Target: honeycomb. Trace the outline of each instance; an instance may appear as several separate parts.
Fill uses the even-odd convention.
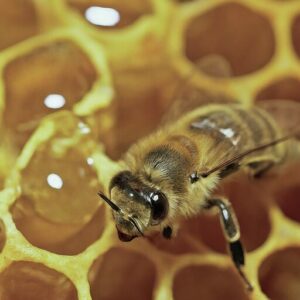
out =
[[[0,300],[66,299],[70,300],[135,299],[203,299],[208,300],[231,299],[256,299],[294,300],[300,298],[300,214],[299,210],[300,188],[300,162],[293,161],[267,174],[261,180],[253,180],[241,172],[234,175],[222,184],[221,190],[231,201],[239,219],[243,243],[247,251],[245,271],[254,287],[253,293],[247,292],[229,257],[217,215],[202,215],[183,222],[175,239],[168,241],[159,236],[122,243],[118,240],[110,212],[97,197],[97,190],[106,191],[111,176],[120,168],[117,161],[130,145],[156,128],[169,110],[173,101],[184,101],[186,111],[192,102],[237,101],[247,104],[267,105],[269,100],[276,99],[300,101],[300,4],[298,0],[211,0],[207,1],[169,0],[58,0],[48,1],[26,0],[0,0],[0,105],[1,117],[0,172]],[[100,8],[105,9],[104,23],[99,24],[92,14]],[[295,113],[295,119],[299,122],[300,114]]]

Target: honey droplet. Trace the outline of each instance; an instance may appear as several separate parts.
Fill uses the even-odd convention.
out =
[[[85,224],[91,220],[100,203],[97,194],[100,187],[97,179],[97,175],[93,168],[93,160],[89,155],[93,148],[94,142],[91,136],[89,128],[70,113],[62,113],[52,119],[57,127],[56,132],[50,139],[37,147],[27,166],[22,172],[22,194],[31,200],[36,211],[41,216],[53,222],[59,223],[78,224]]]
[[[87,56],[81,51],[79,47],[69,41],[56,41],[49,45],[38,48],[29,53],[10,62],[4,69],[5,91],[5,100],[4,123],[16,145],[21,148],[38,125],[40,120],[45,116],[56,111],[63,109],[71,109],[74,104],[82,99],[87,92],[91,89],[92,85],[96,78],[96,71]]]

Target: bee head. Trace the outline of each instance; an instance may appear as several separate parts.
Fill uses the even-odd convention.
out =
[[[127,170],[116,175],[111,181],[110,188],[111,200],[102,194],[98,194],[113,208],[113,216],[115,220],[120,240],[125,241],[129,241],[138,236],[143,236],[145,231],[149,230],[150,227],[157,225],[166,218],[168,211],[168,202],[164,193],[148,186],[141,181],[130,172]]]

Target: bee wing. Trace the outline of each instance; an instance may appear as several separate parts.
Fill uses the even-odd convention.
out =
[[[192,87],[186,86],[184,90],[178,95],[168,111],[168,113],[164,116],[162,120],[163,124],[165,124],[176,121],[180,116],[201,106],[202,106],[214,103],[214,104],[227,103],[233,103],[234,99],[227,97],[229,96],[214,93],[204,89],[196,87]]]
[[[269,100],[257,104],[255,108],[248,107],[248,114],[253,116],[249,118],[244,114],[243,123],[238,123],[234,131],[238,134],[233,137],[239,141],[233,144],[224,154],[217,165],[208,170],[203,172],[202,176],[207,176],[216,171],[221,170],[226,173],[234,171],[241,162],[249,166],[254,170],[254,174],[260,174],[282,159],[285,154],[280,151],[274,151],[273,146],[292,139],[297,138],[300,140],[300,102],[285,100]],[[258,113],[257,107],[270,114],[282,130],[277,132],[276,127],[272,127],[271,119],[264,117],[264,121],[258,127],[254,119],[260,120],[262,111]],[[212,115],[205,118],[212,118],[208,124],[210,126],[222,118],[218,118]],[[290,154],[300,155],[300,148],[289,149]],[[254,144],[248,144],[249,136],[252,136]],[[227,124],[223,123],[220,128],[232,128]],[[239,127],[247,125],[249,135],[245,134],[245,128]],[[215,126],[214,128],[219,128],[219,126]]]
[[[207,88],[197,86],[191,80],[195,73],[199,71],[213,77],[223,78],[230,77],[232,72],[231,73],[230,65],[224,57],[217,55],[209,55],[195,63],[195,67],[185,79],[180,79],[174,93],[174,99],[167,113],[162,119],[162,123],[165,124],[176,121],[180,116],[192,110],[201,106],[213,103],[231,103],[235,100],[226,95],[210,90]]]

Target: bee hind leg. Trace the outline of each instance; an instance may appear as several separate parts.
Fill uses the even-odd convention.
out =
[[[240,232],[238,223],[234,212],[230,204],[227,200],[218,198],[213,198],[215,199],[210,199],[206,201],[204,208],[209,209],[216,207],[219,209],[220,219],[224,234],[229,246],[230,254],[235,266],[250,292],[254,289],[241,268],[244,266],[245,262],[244,252],[242,244],[240,240]]]
[[[270,169],[281,162],[280,158],[273,155],[264,155],[264,156],[252,158],[249,159],[244,162],[244,166],[246,166],[248,172],[250,177],[256,179],[260,178],[266,174]]]
[[[251,171],[251,176],[254,178],[260,178],[266,173],[274,166],[274,162],[272,161],[266,161],[262,162],[257,162],[249,163],[248,165]]]

